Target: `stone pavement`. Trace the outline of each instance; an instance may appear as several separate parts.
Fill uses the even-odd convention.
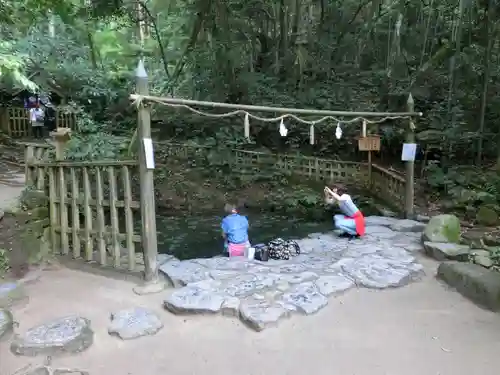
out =
[[[276,261],[262,262],[240,258],[224,258],[197,259],[181,261],[172,257],[161,264],[160,270],[174,286],[180,288],[165,299],[164,307],[173,313],[180,314],[220,313],[224,315],[236,316],[252,328],[258,331],[277,324],[281,320],[295,314],[310,315],[325,307],[328,303],[328,298],[356,287],[379,289],[403,286],[423,275],[423,266],[417,263],[412,253],[421,249],[421,234],[425,226],[421,222],[382,217],[367,217],[367,233],[363,238],[350,241],[332,234],[312,234],[307,238],[297,241],[301,249],[301,255],[286,261]]]

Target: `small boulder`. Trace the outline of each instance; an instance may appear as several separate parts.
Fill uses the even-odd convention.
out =
[[[111,324],[108,329],[108,333],[111,335],[116,335],[123,340],[133,339],[147,335],[153,335],[163,328],[163,324],[156,314],[144,308],[131,308],[133,309],[122,310],[111,314]]]
[[[7,310],[0,310],[0,340],[1,340],[9,335],[13,330],[13,325],[14,323],[12,314]]]
[[[15,282],[9,282],[5,283],[0,283],[0,308],[7,308],[25,302],[28,298],[25,292],[23,287],[19,284]]]
[[[433,242],[450,243],[460,243],[460,222],[458,218],[454,215],[446,214],[433,216],[427,224],[422,235],[423,241]]]
[[[481,206],[478,211],[476,217],[477,222],[481,225],[488,226],[494,226],[498,224],[499,220],[497,212],[491,208],[487,206]]]
[[[468,246],[451,243],[441,242],[430,242],[426,241],[424,244],[424,249],[426,254],[431,257],[439,261],[450,260],[465,261],[469,260],[470,249]]]
[[[71,316],[54,320],[29,329],[24,335],[16,337],[11,345],[11,352],[16,355],[32,356],[43,355],[52,356],[60,354],[82,352],[92,345],[93,341],[93,332],[90,326],[90,320],[76,316]]]
[[[489,268],[494,265],[493,261],[490,257],[490,252],[487,250],[477,249],[479,250],[471,250],[471,255],[472,253],[474,263],[480,265],[484,267]]]

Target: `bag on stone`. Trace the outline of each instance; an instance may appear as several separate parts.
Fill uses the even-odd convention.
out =
[[[282,238],[278,238],[273,240],[268,243],[269,253],[269,257],[276,260],[288,260],[292,257],[300,254],[300,248],[297,242],[292,240],[283,240]]]
[[[258,244],[254,246],[253,246],[255,251],[254,254],[254,259],[260,261],[268,261],[269,257],[269,250],[267,245],[265,244]]]

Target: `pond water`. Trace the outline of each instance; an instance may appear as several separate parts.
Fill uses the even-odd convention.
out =
[[[209,215],[201,217],[172,216],[158,215],[156,221],[158,237],[158,249],[160,253],[169,253],[180,259],[186,259],[210,257],[222,254],[223,244],[220,226],[223,215]],[[249,237],[252,244],[266,242],[278,237],[289,239],[303,238],[310,233],[332,231],[333,227],[332,220],[317,221],[313,222],[302,219],[264,213],[245,213],[250,223]]]

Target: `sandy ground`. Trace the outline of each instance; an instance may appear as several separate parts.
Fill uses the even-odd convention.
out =
[[[453,291],[449,290],[434,279],[435,263],[424,260],[428,275],[424,280],[400,289],[377,291],[363,289],[350,291],[343,295],[330,300],[329,306],[312,317],[295,316],[279,325],[259,333],[249,330],[236,319],[219,316],[175,316],[161,309],[162,295],[138,296],[132,293],[133,283],[66,269],[44,271],[38,281],[27,286],[31,300],[27,306],[13,310],[15,318],[20,324],[18,332],[53,318],[75,313],[91,319],[95,334],[95,343],[85,352],[69,357],[54,359],[53,367],[74,367],[89,371],[91,375],[142,375],[169,374],[268,375],[272,374],[357,375],[489,375],[495,373],[500,365],[500,316],[480,309]],[[129,341],[122,341],[107,334],[109,315],[113,310],[134,306],[149,307],[160,314],[166,327],[155,336]],[[30,359],[12,356],[4,342],[0,347],[0,374],[11,374],[30,361],[40,365],[44,358]]]

